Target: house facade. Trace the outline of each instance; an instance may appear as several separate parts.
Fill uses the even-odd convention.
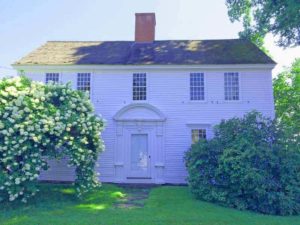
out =
[[[100,174],[100,180],[104,182],[127,183],[185,183],[187,174],[184,163],[184,154],[192,144],[202,138],[211,138],[213,134],[213,126],[218,124],[221,120],[243,115],[252,110],[257,110],[270,117],[274,117],[274,106],[272,84],[272,70],[276,63],[250,42],[238,39],[226,40],[155,41],[155,15],[151,13],[136,14],[136,24],[135,41],[89,42],[73,42],[63,41],[48,42],[20,60],[13,65],[20,73],[34,80],[44,82],[71,82],[74,89],[88,91],[96,112],[106,120],[106,128],[102,135],[106,148],[99,158],[99,165],[96,169]],[[60,161],[49,161],[50,169],[42,173],[40,179],[45,180],[51,180],[70,181],[74,179],[74,172],[72,168],[67,167],[67,160]]]

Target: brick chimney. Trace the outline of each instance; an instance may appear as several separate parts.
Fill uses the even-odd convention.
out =
[[[136,13],[135,16],[136,16],[135,31],[135,42],[145,43],[146,42],[153,42],[155,39],[155,28],[156,22],[155,17],[155,13]]]

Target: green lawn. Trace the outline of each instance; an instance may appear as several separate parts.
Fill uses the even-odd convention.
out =
[[[204,225],[276,225],[300,225],[300,216],[296,217],[289,217],[269,216],[226,208],[193,199],[187,187],[165,186],[153,188],[150,192],[148,200],[136,200],[132,207],[120,207],[122,202],[129,198],[132,192],[127,188],[123,188],[112,185],[103,185],[103,187],[86,196],[84,200],[80,201],[75,198],[73,188],[66,185],[42,185],[41,190],[35,199],[31,200],[28,204],[19,203],[1,204],[0,215],[0,224],[20,224],[24,225],[49,224],[53,225],[68,224],[80,224],[91,225],[102,224],[106,225],[113,224],[120,225],[125,224],[136,225],[157,224],[170,224],[175,225],[180,224],[187,225],[191,224]]]

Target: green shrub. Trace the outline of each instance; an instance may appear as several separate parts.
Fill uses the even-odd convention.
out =
[[[211,140],[201,141],[193,145],[187,153],[185,157],[187,169],[189,174],[188,180],[191,190],[197,198],[240,209],[247,209],[267,214],[290,215],[300,213],[300,156],[298,151],[286,148],[288,140],[285,139],[281,129],[276,125],[275,121],[265,118],[260,114],[256,112],[247,113],[243,118],[235,118],[223,121],[215,128],[215,136]]]
[[[60,158],[64,156],[69,157],[69,164],[75,167],[76,175],[75,186],[79,197],[85,192],[90,190],[99,185],[98,179],[94,169],[99,155],[103,148],[103,144],[100,135],[103,128],[103,120],[94,115],[94,111],[86,93],[72,90],[69,84],[65,85],[56,85],[52,84],[46,85],[37,82],[33,82],[26,78],[22,77],[16,77],[16,78],[0,80],[0,196],[0,200],[11,200],[20,199],[25,202],[28,198],[36,193],[37,189],[35,184],[42,169],[48,169],[46,158]]]

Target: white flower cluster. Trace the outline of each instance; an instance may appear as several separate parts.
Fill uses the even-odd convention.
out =
[[[14,78],[0,80],[0,195],[6,195],[8,200],[12,201],[18,198],[25,202],[30,197],[34,195],[37,189],[34,185],[42,169],[47,169],[47,164],[44,157],[60,157],[65,155],[69,157],[71,166],[76,166],[77,178],[75,182],[77,192],[79,196],[99,185],[97,177],[94,170],[99,154],[104,148],[100,135],[104,125],[103,119],[95,116],[93,108],[88,98],[84,93],[72,90],[69,84],[65,85],[57,85],[53,84],[45,85],[41,83],[31,81],[23,77],[18,77]]]

